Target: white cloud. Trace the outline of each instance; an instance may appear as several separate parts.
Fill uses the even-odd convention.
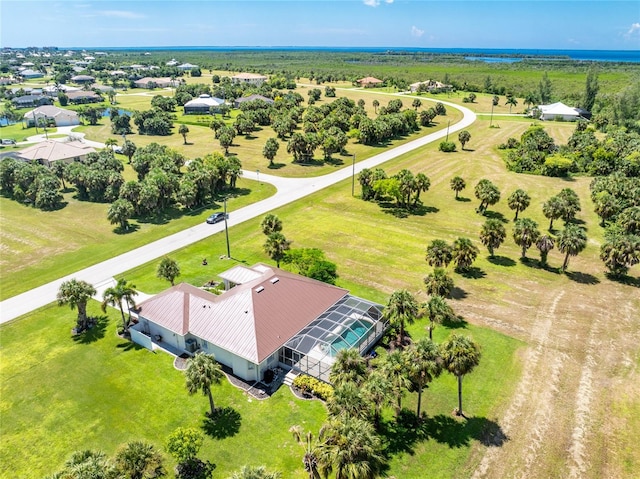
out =
[[[363,0],[363,3],[367,6],[373,7],[377,7],[380,5],[381,1],[382,0]],[[393,0],[384,0],[384,2],[388,4],[391,4],[395,1]]]
[[[640,35],[640,22],[636,22],[631,25],[625,36],[630,39],[632,36]]]
[[[136,13],[132,11],[120,10],[106,10],[97,12],[102,16],[129,19],[135,19],[144,18],[144,15]]]
[[[423,36],[425,32],[425,31],[415,26],[412,26],[411,29],[411,36],[417,38],[419,38]]]
[[[568,43],[578,45],[580,44],[580,41],[577,40],[572,38],[569,38],[568,41]]]

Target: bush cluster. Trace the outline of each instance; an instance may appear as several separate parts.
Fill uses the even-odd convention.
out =
[[[332,386],[308,375],[301,374],[295,378],[293,385],[304,393],[312,394],[314,396],[324,401],[326,401],[332,397],[334,391]]]

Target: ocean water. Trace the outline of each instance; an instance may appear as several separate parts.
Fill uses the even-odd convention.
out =
[[[550,49],[494,49],[472,48],[421,48],[399,47],[336,47],[276,46],[156,46],[152,47],[96,47],[89,50],[104,51],[243,51],[298,51],[353,52],[381,53],[390,52],[449,54],[461,55],[469,59],[491,62],[510,62],[519,61],[525,58],[533,58],[568,59],[576,61],[623,62],[640,63],[640,50],[572,50]],[[85,48],[78,47],[74,49],[81,50]]]

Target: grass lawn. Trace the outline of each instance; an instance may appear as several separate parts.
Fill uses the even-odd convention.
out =
[[[131,234],[118,234],[106,218],[108,204],[84,202],[75,199],[72,193],[65,193],[65,199],[69,204],[57,211],[46,212],[0,197],[0,209],[4,224],[12,226],[0,229],[3,252],[0,262],[2,273],[0,297],[4,299],[155,240],[203,222],[211,212],[222,208],[222,204],[215,203],[205,208],[185,214],[180,210],[171,211],[151,221],[132,221],[133,229]],[[271,196],[276,191],[271,185],[240,179],[237,184],[240,195],[228,200],[228,209],[235,209]]]
[[[90,337],[75,339],[69,335],[76,315],[66,307],[49,306],[1,327],[2,359],[0,370],[0,405],[2,412],[2,441],[0,445],[0,477],[25,478],[39,477],[54,472],[74,450],[90,448],[112,454],[119,443],[142,438],[163,449],[167,436],[178,426],[203,427],[208,401],[201,395],[187,396],[182,373],[173,368],[171,355],[147,351],[117,337],[115,330],[120,321],[119,312],[110,308],[107,317],[102,315],[97,302],[90,302],[89,313],[100,316],[99,326],[92,330]],[[482,427],[490,428],[519,373],[519,362],[515,353],[522,343],[486,329],[469,325],[466,331],[485,348],[481,366],[465,379],[464,400],[471,422],[460,422],[449,414],[457,402],[455,378],[443,374],[423,396],[423,404],[430,417],[423,429],[428,438],[416,440],[410,431],[397,431],[389,424],[387,433],[391,446],[390,474],[405,478],[434,477],[454,477],[466,470],[472,446],[482,440]],[[296,423],[316,433],[327,415],[320,401],[299,401],[284,386],[271,398],[261,401],[252,400],[226,381],[212,390],[217,407],[227,408],[227,422],[210,428],[200,456],[218,464],[214,477],[226,477],[244,464],[261,465],[283,472],[283,478],[306,478],[301,466],[302,448],[295,443],[287,430]],[[426,334],[423,323],[410,328],[415,337]],[[405,397],[405,407],[414,410],[416,397],[412,394]],[[435,330],[438,342],[450,333],[445,327]]]

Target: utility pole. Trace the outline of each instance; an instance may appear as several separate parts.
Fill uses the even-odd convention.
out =
[[[449,131],[450,121],[449,119],[448,122],[447,127],[446,140],[444,140],[448,142]]]
[[[224,211],[225,233],[226,238],[227,254],[227,258],[229,259],[231,258],[230,251],[230,247],[228,231],[227,214],[227,198],[225,195],[224,202]]]
[[[355,161],[356,157],[355,152],[352,156],[352,197],[355,196]]]

